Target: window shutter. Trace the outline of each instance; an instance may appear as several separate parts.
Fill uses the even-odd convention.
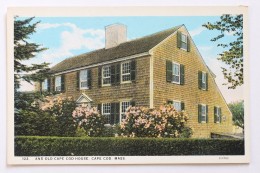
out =
[[[218,122],[217,121],[217,107],[214,106],[214,123]]]
[[[184,77],[185,76],[184,73],[185,73],[184,70],[184,65],[180,64],[180,84],[183,85],[184,85],[185,80]]]
[[[110,120],[109,124],[113,124],[112,125],[114,124],[115,117],[114,119],[115,115],[115,111],[116,107],[115,109],[115,103],[111,103],[111,109],[110,116]]]
[[[181,111],[186,109],[185,108],[184,102],[181,102]]]
[[[56,76],[52,77],[52,92],[55,92],[55,77]]]
[[[202,72],[200,70],[198,73],[198,86],[200,90],[202,87]]]
[[[190,38],[191,37],[187,36],[187,52],[190,52]]]
[[[98,67],[98,86],[101,87],[102,85],[102,66]]]
[[[116,80],[115,80],[117,85],[121,84],[120,83],[120,75],[121,69],[120,71],[121,64],[119,63],[117,64],[116,65]]]
[[[115,72],[116,68],[115,70],[115,65],[111,65],[111,85],[115,85],[116,81],[115,79],[116,75],[115,76],[116,70]]]
[[[167,103],[167,104],[172,105],[173,105],[173,101],[172,100],[168,100]]]
[[[208,90],[208,73],[206,73],[206,88],[204,89]]]
[[[172,62],[167,60],[166,61],[166,81],[168,82],[172,82],[173,74],[172,76],[172,72],[173,68],[172,70],[173,66],[172,68]]]
[[[118,124],[120,121],[120,103],[118,102],[119,103],[115,103],[115,120],[114,124]]]
[[[91,89],[92,83],[92,72],[90,68],[87,72],[87,75],[88,79],[87,77],[88,88]]]
[[[98,104],[97,108],[100,114],[101,116],[102,114],[102,104]]]
[[[76,73],[77,77],[76,82],[76,86],[77,90],[80,90],[80,71],[77,71],[77,75]]]
[[[65,92],[65,74],[64,74],[62,75],[61,76],[61,92]]]
[[[206,105],[206,121],[208,124],[208,105]]]
[[[223,109],[219,108],[220,116],[220,124],[222,121],[222,110]]]
[[[201,106],[202,105],[198,104],[198,122],[201,123]]]
[[[114,124],[120,123],[119,122],[120,117],[119,119],[120,113],[120,103],[111,103],[111,114],[110,121],[109,123],[113,125]]]
[[[51,79],[49,77],[47,80],[47,88],[48,92],[51,92]]]
[[[130,104],[133,108],[135,105],[135,101],[131,101]]]
[[[179,31],[177,31],[177,47],[180,48],[181,48],[181,32]]]
[[[137,61],[133,60],[131,62],[131,80],[134,81],[136,80],[136,62]]]

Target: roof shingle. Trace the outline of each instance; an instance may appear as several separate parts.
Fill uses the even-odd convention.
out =
[[[71,70],[82,67],[95,64],[102,62],[108,61],[128,56],[142,53],[147,52],[154,47],[173,33],[181,27],[183,25],[181,25],[172,28],[143,37],[125,42],[115,47],[107,49],[104,48],[93,51],[69,58],[66,59],[51,68],[50,72],[52,73],[56,73],[64,71]]]

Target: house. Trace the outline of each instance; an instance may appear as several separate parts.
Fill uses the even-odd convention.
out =
[[[97,50],[66,59],[51,68],[52,77],[43,82],[42,87],[44,90],[60,92],[62,96],[67,97],[71,96],[80,104],[84,103],[93,106],[97,106],[100,111],[107,117],[107,122],[111,124],[119,123],[124,118],[124,112],[129,105],[157,107],[166,103],[173,104],[177,110],[185,110],[188,114],[190,118],[188,122],[194,131],[193,137],[208,138],[212,132],[219,133],[232,133],[232,115],[223,97],[214,80],[215,76],[206,65],[197,48],[184,25],[177,26],[157,33],[133,40],[127,41],[126,30],[126,26],[121,24],[115,24],[105,27],[106,35],[105,48]]]

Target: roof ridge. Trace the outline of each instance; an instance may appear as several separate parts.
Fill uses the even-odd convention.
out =
[[[131,40],[126,41],[116,46],[117,47],[118,46],[120,46],[122,44],[131,42],[137,40],[142,39],[156,35],[164,32],[178,28],[181,28],[179,27],[184,26],[182,25],[184,24],[173,27],[160,31],[156,32],[152,34],[151,34],[141,37],[136,38]],[[106,48],[104,47],[102,48],[93,50],[85,53],[79,54],[69,58],[68,58],[64,60],[75,58],[79,56],[80,56],[96,52],[97,51],[99,51]],[[112,48],[108,48],[110,49],[115,48],[115,47],[110,47]]]
[[[156,35],[170,30],[177,29],[178,27],[178,29],[182,26],[184,25],[182,24],[183,25],[180,25],[173,27],[160,31],[156,32],[152,34],[147,35],[140,37],[130,40],[127,41],[120,44],[122,44],[128,42],[134,41],[140,39],[142,39]]]

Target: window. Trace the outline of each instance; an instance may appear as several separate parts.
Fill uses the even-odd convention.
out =
[[[202,89],[206,89],[207,85],[207,78],[206,80],[207,77],[206,72],[202,72],[202,81],[201,79],[202,83]]]
[[[45,79],[42,83],[42,89],[43,91],[47,91],[48,89],[48,79]]]
[[[55,79],[55,91],[61,91],[61,76],[56,76]]]
[[[207,109],[206,105],[201,105],[201,116],[200,114],[201,118],[201,122],[206,122],[207,112],[206,108]]]
[[[121,82],[124,82],[131,81],[131,66],[130,62],[125,62],[121,64]]]
[[[180,84],[180,64],[174,63],[172,63],[173,67],[171,68],[173,69],[172,72],[173,77],[172,78],[172,82],[175,83]]]
[[[88,89],[88,70],[81,70],[80,73],[80,89]]]
[[[111,117],[111,103],[103,103],[102,106],[102,115],[105,115],[106,116],[106,120],[107,124],[109,124]]]
[[[127,108],[130,106],[130,102],[128,101],[124,101],[122,102],[121,103],[121,112],[120,113],[121,117],[121,121],[125,119],[126,119],[125,113]]]
[[[102,67],[102,85],[110,85],[111,83],[111,66],[106,66]]]
[[[204,90],[208,90],[208,74],[205,72],[201,71],[200,70],[198,74],[199,80],[198,78],[199,85],[199,89]]]
[[[181,111],[181,102],[179,101],[173,101],[173,106],[177,111]]]
[[[214,107],[214,122],[216,123],[220,123],[221,121],[221,108],[219,107]]]
[[[187,35],[185,35],[181,33],[181,48],[183,48],[183,49],[187,50]]]

